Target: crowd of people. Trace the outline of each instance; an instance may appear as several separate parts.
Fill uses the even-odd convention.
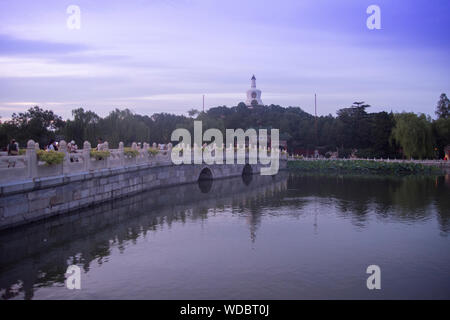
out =
[[[18,142],[14,139],[12,139],[6,148],[6,151],[9,156],[12,156],[19,155],[19,146]],[[44,148],[45,151],[59,151],[59,142],[58,142],[53,139],[51,139],[47,145]],[[78,149],[78,147],[74,140],[71,140],[67,145],[67,152],[71,153],[75,153]]]
[[[19,155],[19,146],[18,142],[14,139],[12,139],[6,148],[8,155],[12,156]],[[48,151],[59,151],[60,147],[59,142],[53,139],[50,139],[49,143],[44,146],[43,150]],[[102,138],[98,138],[97,142],[96,151],[103,151],[108,149],[107,143],[104,142]],[[67,152],[72,153],[77,153],[78,147],[74,140],[71,140],[67,145]],[[165,150],[168,146],[165,144],[158,144],[157,147],[160,150]],[[138,149],[142,149],[142,143],[137,143]]]
[[[7,154],[10,156],[15,156],[19,155],[19,146],[18,142],[14,139],[12,139],[6,148]],[[51,139],[48,144],[44,148],[45,151],[59,151],[59,143],[53,139]],[[98,138],[96,150],[101,152],[109,148],[102,138]],[[67,145],[67,152],[72,153],[77,153],[78,147],[74,140],[71,140]],[[156,149],[162,150],[166,150],[168,145],[164,144],[158,144]],[[449,157],[450,150],[446,150],[444,160],[450,160]],[[137,145],[139,150],[143,146],[139,142]],[[318,158],[318,153],[316,149],[314,157]]]

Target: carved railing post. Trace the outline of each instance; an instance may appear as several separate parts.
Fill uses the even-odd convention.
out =
[[[119,152],[120,166],[124,166],[125,162],[124,157],[124,143],[122,142],[119,143],[119,149],[118,147]]]
[[[28,172],[28,177],[32,179],[33,178],[37,177],[37,167],[38,165],[37,160],[37,156],[35,147],[35,143],[33,140],[29,140],[27,143],[26,155],[28,164],[27,166]]]
[[[69,155],[67,151],[67,143],[63,140],[62,139],[59,143],[59,151],[63,153],[64,153],[64,158],[62,164],[62,173],[64,174],[69,172],[69,164],[70,160]]]
[[[158,162],[159,153],[158,153],[153,156],[154,162],[156,165]],[[159,151],[159,149],[155,141],[152,145],[152,148]]]
[[[91,144],[87,141],[85,141],[83,145],[83,149],[82,153],[83,155],[84,171],[90,171],[91,167],[91,158],[90,160]]]
[[[170,141],[167,145],[167,156],[168,158],[167,160],[170,164],[171,160],[171,157],[173,146],[171,142]]]
[[[132,142],[131,149],[135,151],[139,151],[138,148],[138,147],[136,142]],[[137,155],[134,159],[135,164],[139,163],[138,162],[138,159],[139,155]]]
[[[149,144],[145,142],[143,144],[143,149],[142,147],[141,153],[143,160],[141,160],[145,163],[146,163],[150,162],[150,158],[148,150],[149,146]]]
[[[111,164],[111,157],[106,157],[105,162],[105,166],[106,168],[110,168]],[[103,151],[109,151],[109,145],[107,141],[106,140],[103,144]]]
[[[109,145],[108,141],[104,141],[106,142],[103,142],[102,147],[102,151],[109,151]],[[105,167],[105,168],[109,168],[111,162],[110,159],[112,157],[106,157],[106,159],[102,159],[106,161],[104,163]]]

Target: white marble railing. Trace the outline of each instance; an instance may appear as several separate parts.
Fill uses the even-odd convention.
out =
[[[103,143],[100,151],[109,151],[109,156],[102,159],[96,159],[90,155],[92,150],[90,143],[86,141],[83,146],[83,149],[72,152],[67,152],[67,145],[64,140],[59,143],[59,152],[64,153],[65,157],[62,163],[49,165],[38,159],[39,145],[32,140],[27,143],[25,155],[17,156],[0,156],[0,183],[2,184],[19,180],[30,179],[67,174],[74,174],[82,172],[90,172],[109,168],[128,167],[143,164],[156,165],[154,166],[172,164],[171,156],[172,148],[172,143],[167,144],[165,149],[161,150],[157,148],[156,144],[151,145],[145,142],[140,149],[135,142],[131,147],[135,154],[131,156],[127,154],[124,149],[124,144],[120,141],[118,149],[110,149],[107,142]],[[214,147],[211,153],[214,157],[216,152],[224,152],[223,159],[225,163],[227,151],[245,150],[245,159],[252,159],[256,161],[259,157],[257,153],[261,151],[265,152],[270,150],[263,149],[261,150],[253,149],[254,153],[249,152],[243,145],[237,148],[232,148],[231,145],[228,149]],[[204,147],[198,147],[195,145],[191,151],[189,147],[181,146],[188,152],[193,151],[191,154],[193,164],[195,150],[200,150]],[[280,159],[286,160],[288,156],[284,153],[280,153]],[[149,151],[150,147],[159,152],[155,154]],[[256,154],[256,160],[251,156]]]
[[[68,153],[66,142],[62,140],[59,144],[59,152],[64,153],[65,157],[62,163],[49,165],[38,159],[37,153],[40,146],[31,139],[27,144],[25,155],[13,156],[0,156],[0,183],[5,183],[20,180],[38,178],[63,174],[70,174],[82,172],[88,172],[102,169],[143,164],[160,165],[171,163],[170,154],[171,144],[168,144],[167,149],[158,151],[155,155],[148,151],[151,145],[144,143],[143,148],[138,148],[135,142],[130,149],[137,151],[137,156],[128,156],[124,151],[123,143],[120,143],[118,149],[109,149],[106,141],[101,150],[109,152],[109,156],[103,159],[96,159],[91,156],[91,146],[89,142],[84,142],[83,149]]]
[[[370,161],[383,162],[387,162],[410,163],[414,163],[431,165],[435,164],[436,165],[441,165],[446,164],[450,165],[450,161],[443,160],[423,159],[425,160],[409,159],[401,159],[379,158],[327,158],[321,157],[317,158],[313,157],[302,157],[290,155],[288,157],[288,161],[299,160],[311,161],[320,160],[331,160],[329,161],[338,160],[346,161],[361,160]]]
[[[380,158],[376,159],[376,158],[370,159],[372,158],[348,158],[344,159],[336,158],[331,158],[327,159],[325,158],[301,157],[289,155],[288,161],[294,161],[298,160],[311,161],[324,160],[328,161],[339,160],[346,161],[361,160],[381,162],[398,163],[410,163],[421,164],[427,166],[433,166],[437,167],[441,169],[445,172],[450,174],[450,161],[442,160],[435,160],[427,159],[423,160],[405,159],[400,159]]]

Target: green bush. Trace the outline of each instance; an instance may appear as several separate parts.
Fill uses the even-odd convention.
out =
[[[372,158],[372,160],[375,156],[375,154],[372,149],[368,148],[366,149],[358,149],[356,153],[356,156],[359,158]]]
[[[63,161],[65,156],[64,153],[59,152],[51,150],[50,151],[38,150],[37,153],[37,157],[39,161],[43,161],[44,162],[48,165],[61,164]]]
[[[134,158],[138,156],[139,155],[139,151],[128,147],[126,148],[124,148],[124,155],[130,158]]]
[[[26,149],[19,149],[19,155],[21,156],[26,154]]]
[[[339,158],[349,158],[352,154],[352,149],[350,148],[339,148],[338,150]]]
[[[90,152],[90,156],[91,158],[95,158],[97,160],[102,160],[108,158],[110,156],[110,152],[108,151],[99,151],[95,149],[92,149]]]
[[[179,147],[174,147],[172,150],[172,152],[178,153],[181,157],[183,154],[183,149]]]
[[[159,150],[155,148],[150,147],[149,149],[148,147],[148,151],[151,156],[154,156],[158,154],[159,152]]]

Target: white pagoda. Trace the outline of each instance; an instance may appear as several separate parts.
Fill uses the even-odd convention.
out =
[[[261,99],[261,90],[257,89],[256,86],[256,79],[254,75],[251,79],[251,88],[247,91],[246,95],[247,93],[246,105],[250,107],[257,105],[263,105],[263,103]]]

